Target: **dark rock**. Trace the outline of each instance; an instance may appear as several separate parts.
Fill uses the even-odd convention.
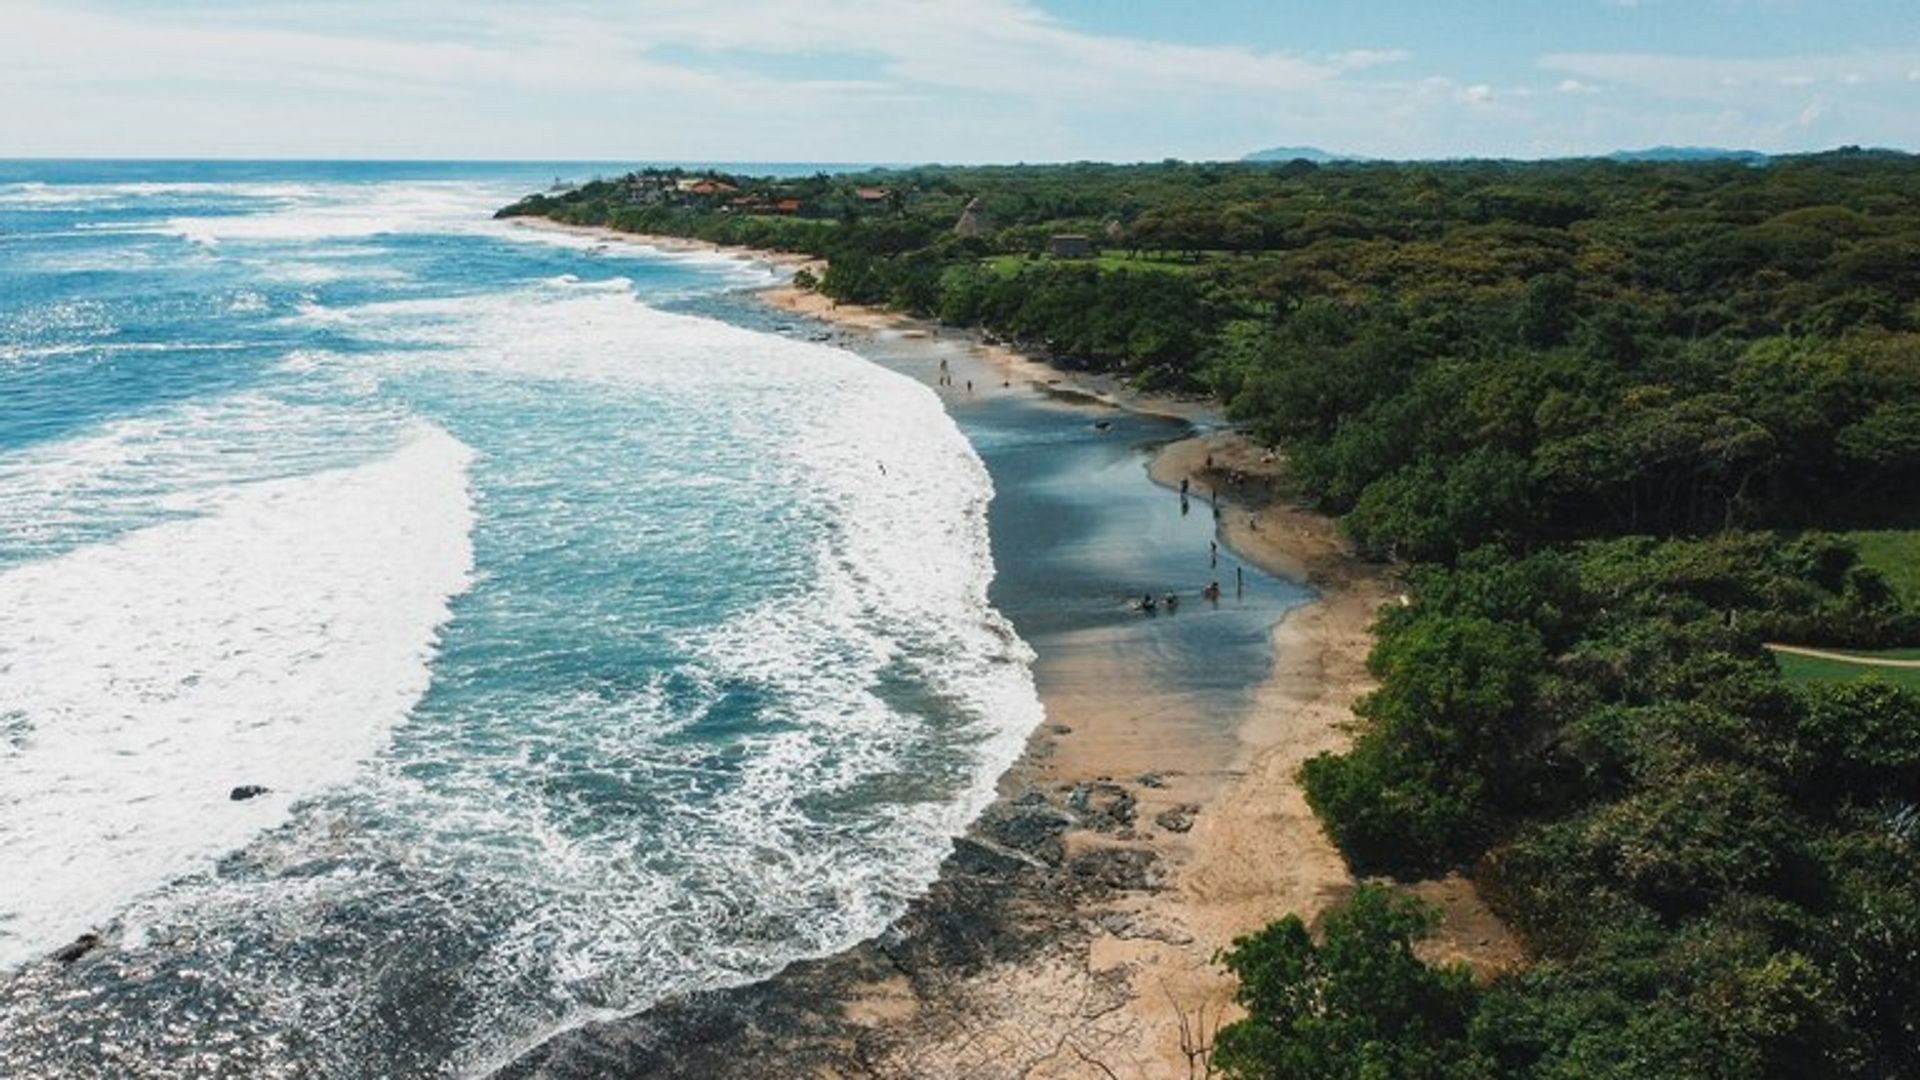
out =
[[[1135,815],[1133,797],[1115,784],[1063,788],[1057,797],[1036,789],[992,806],[953,847],[936,880],[881,936],[827,958],[796,962],[771,978],[738,987],[673,996],[634,1016],[583,1025],[537,1046],[495,1075],[501,1080],[583,1080],[588,1077],[737,1078],[882,1075],[873,1066],[902,1031],[850,1019],[844,1006],[876,985],[904,979],[911,998],[941,1025],[959,1000],[968,978],[990,967],[1028,963],[1036,956],[1082,957],[1095,927],[1081,916],[1080,901],[1105,902],[1119,892],[1157,888],[1161,871],[1152,852],[1133,848],[1097,848],[1066,859],[1065,835],[1092,818],[1112,826]],[[1121,933],[1178,941],[1178,930],[1145,922],[1121,925]],[[1071,811],[1060,805],[1076,798],[1081,806]]]
[[[1043,801],[1037,803],[1023,801],[1007,809],[993,812],[983,817],[977,830],[988,840],[1031,856],[1041,862],[1057,866],[1064,858],[1063,834],[1071,823],[1070,818]]]
[[[1113,936],[1124,939],[1151,939],[1175,945],[1192,944],[1192,935],[1176,927],[1157,922],[1139,912],[1110,911],[1097,915],[1095,924]]]
[[[1068,886],[1082,895],[1103,896],[1116,892],[1153,890],[1159,883],[1155,856],[1151,851],[1129,848],[1102,848],[1087,852],[1072,861],[1067,868],[1071,876]]]
[[[1158,826],[1170,832],[1179,833],[1189,832],[1200,809],[1197,804],[1185,803],[1173,807],[1156,814],[1154,820]]]
[[[71,964],[98,948],[102,943],[102,939],[98,933],[89,932],[82,934],[72,942],[51,954],[51,959],[62,964]]]
[[[271,789],[261,785],[243,785],[232,788],[229,797],[231,801],[245,801],[269,793]]]
[[[1158,772],[1151,772],[1139,775],[1135,781],[1143,787],[1157,789],[1165,787],[1165,774]]]
[[[1082,826],[1100,832],[1117,832],[1130,826],[1135,818],[1137,801],[1131,793],[1117,785],[1105,782],[1076,785],[1068,795],[1067,805],[1078,817]]]

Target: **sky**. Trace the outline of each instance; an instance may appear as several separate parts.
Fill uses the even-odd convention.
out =
[[[1706,145],[1787,153],[1854,144],[1920,149],[1920,0],[942,0],[0,0],[0,157],[158,157],[907,162],[1229,159],[1266,147],[1307,145],[1375,158],[1554,157],[1660,145]]]

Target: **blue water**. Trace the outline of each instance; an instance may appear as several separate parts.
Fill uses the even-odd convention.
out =
[[[990,602],[989,474],[928,387],[843,351],[668,311],[771,280],[767,269],[716,257],[677,256],[492,222],[492,208],[594,166],[0,162],[0,789],[0,1074],[413,1076],[476,1073],[568,1023],[639,1008],[668,992],[747,980],[879,930],[924,883],[1040,715],[1025,645]],[[71,968],[44,958],[85,931],[107,945]]]

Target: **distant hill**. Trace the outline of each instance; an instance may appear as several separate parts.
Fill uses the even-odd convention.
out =
[[[1278,147],[1256,151],[1245,155],[1241,160],[1245,162],[1287,162],[1297,160],[1304,160],[1318,164],[1361,161],[1366,160],[1356,155],[1336,154],[1312,146],[1294,146],[1290,147]]]
[[[1712,147],[1676,146],[1658,146],[1639,150],[1619,150],[1605,156],[1611,160],[1625,162],[1737,161],[1751,163],[1761,163],[1770,159],[1768,154],[1751,150],[1740,150]]]

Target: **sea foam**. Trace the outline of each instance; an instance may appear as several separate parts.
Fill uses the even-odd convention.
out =
[[[28,871],[0,882],[0,961],[30,958],[99,923],[114,931],[112,945],[81,965],[26,964],[0,981],[0,1067],[33,1075],[188,1074],[207,1062],[257,1075],[419,1076],[475,1073],[561,1028],[690,990],[745,981],[877,932],[920,892],[1040,716],[1024,646],[988,601],[987,473],[930,389],[843,351],[658,311],[640,301],[771,280],[765,267],[711,254],[665,258],[486,220],[493,194],[407,183],[318,187],[232,206],[143,205],[125,240],[194,271],[245,265],[252,281],[309,286],[264,310],[214,312],[280,343],[246,386],[113,418],[77,437],[12,450],[1,465],[0,600],[19,619],[0,629],[0,847]],[[274,788],[259,800],[227,801],[241,783]]]
[[[504,380],[607,401],[669,402],[629,451],[616,434],[584,447],[544,431],[540,470],[602,472],[612,498],[641,503],[683,492],[703,511],[622,517],[632,545],[684,545],[689,578],[706,573],[701,548],[739,535],[770,550],[797,546],[798,572],[761,581],[761,598],[739,611],[686,614],[672,591],[617,616],[636,632],[663,635],[683,657],[672,693],[656,682],[634,695],[570,697],[516,723],[517,759],[478,770],[461,761],[435,760],[435,784],[386,794],[429,832],[404,845],[417,853],[461,851],[461,873],[544,894],[493,936],[489,956],[463,975],[486,1014],[459,1058],[479,1066],[566,1026],[640,1007],[668,993],[762,976],[796,957],[824,953],[882,929],[934,877],[954,835],[981,810],[1042,713],[1029,670],[1031,653],[987,599],[993,571],[985,515],[993,490],[984,467],[929,388],[845,351],[648,308],[618,283],[552,279],[513,294],[363,305],[351,315],[363,335],[392,340],[396,351],[351,358],[392,378]],[[600,811],[511,794],[535,793],[584,774],[652,807],[642,832]],[[753,723],[720,743],[689,738],[731,694],[761,701]],[[555,496],[587,508],[600,497],[577,485]],[[529,1008],[526,986],[547,987],[543,1006]],[[543,532],[571,532],[551,519]]]
[[[5,702],[7,742],[0,743],[0,845],[9,862],[0,882],[0,965],[16,964],[106,920],[131,897],[197,871],[285,816],[291,803],[350,778],[425,691],[437,629],[448,617],[448,600],[466,587],[472,561],[465,447],[442,431],[424,425],[398,453],[370,464],[199,494],[200,514],[0,573],[0,702]],[[272,793],[242,803],[228,799],[231,787],[263,784]]]

